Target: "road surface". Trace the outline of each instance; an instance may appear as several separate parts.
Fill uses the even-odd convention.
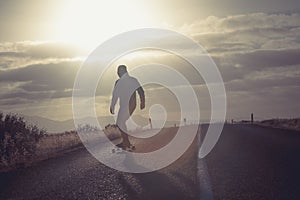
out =
[[[133,174],[121,172],[111,169],[100,163],[83,148],[36,164],[30,167],[7,173],[0,174],[0,199],[300,199],[300,132],[266,128],[253,125],[226,125],[218,142],[213,150],[206,158],[199,160],[197,154],[199,146],[198,138],[181,158],[171,165],[159,171],[143,174]],[[147,149],[154,144],[160,146],[161,142],[170,140],[174,135],[177,129],[173,128],[159,138],[154,137],[146,142],[137,142],[136,146]],[[200,133],[204,133],[207,126],[202,126]]]
[[[241,200],[246,199],[259,199],[263,200],[268,199],[272,200],[281,199],[285,200],[300,199],[300,131],[295,131],[266,128],[254,125],[226,125],[218,142],[211,153],[204,159],[210,179],[210,188],[212,191],[214,199],[229,199],[227,200],[237,199]]]

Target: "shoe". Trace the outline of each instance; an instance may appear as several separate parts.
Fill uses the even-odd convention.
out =
[[[117,144],[115,145],[119,148],[122,148],[124,150],[131,148],[131,144],[129,145],[124,145],[123,141],[122,143]]]
[[[115,145],[118,147],[121,148],[123,147],[123,142],[120,143]]]

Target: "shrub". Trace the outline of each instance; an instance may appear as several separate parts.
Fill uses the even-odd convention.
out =
[[[9,114],[5,115],[2,113],[0,113],[0,167],[14,166],[19,163],[23,163],[32,157],[31,156],[35,154],[36,146],[39,139],[45,134],[45,130],[41,130],[35,125],[28,125],[23,118],[18,116],[14,114]]]
[[[119,138],[120,138],[121,134],[121,133],[117,125],[114,124],[110,125],[112,124],[108,124],[103,131],[107,137],[111,140],[113,140]]]

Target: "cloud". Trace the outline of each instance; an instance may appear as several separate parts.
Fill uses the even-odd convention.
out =
[[[73,62],[50,63],[48,64],[38,64],[30,65],[26,67],[22,68],[9,70],[4,70],[0,71],[0,80],[8,82],[27,82],[22,86],[25,90],[26,87],[30,90],[34,89],[34,86],[31,88],[28,86],[33,85],[37,86],[36,90],[39,90],[39,87],[42,87],[43,90],[51,89],[55,90],[56,89],[68,89],[73,87],[74,79],[80,64],[80,62],[73,61]]]
[[[292,116],[300,110],[294,107],[299,103],[300,96],[297,92],[300,87],[300,14],[278,14],[254,13],[250,14],[229,16],[221,18],[212,16],[181,27],[180,31],[188,34],[205,47],[216,63],[223,77],[228,95],[229,112],[228,117],[242,116],[251,111],[267,116]],[[0,43],[0,108],[13,108],[14,103],[19,110],[26,105],[31,105],[31,110],[38,101],[45,107],[50,100],[56,102],[55,109],[49,111],[48,115],[55,116],[59,109],[59,103],[62,99],[69,104],[75,77],[85,53],[69,45],[45,42],[28,42]],[[160,52],[152,52],[143,55],[134,54],[127,59],[116,61],[112,66],[117,66],[118,62],[124,61],[131,67],[154,62],[171,66],[185,76],[193,85],[203,85],[203,80],[185,61],[173,55],[167,55]],[[106,105],[116,77],[115,68],[106,71],[102,83],[97,91]],[[158,102],[157,97],[165,98],[164,92],[153,86],[152,90],[148,90],[149,102]],[[206,91],[200,91],[200,87],[195,87],[204,109],[209,107],[209,96]],[[164,40],[165,44],[178,48],[189,50],[187,46],[178,41]],[[176,104],[169,104],[169,109],[173,110]],[[36,107],[34,113],[42,113]],[[288,114],[283,114],[285,109]],[[30,112],[29,107],[26,112]]]
[[[191,24],[181,27],[181,31],[189,34],[197,41],[204,46],[216,62],[226,81],[243,78],[246,75],[253,71],[259,71],[265,68],[270,68],[295,65],[300,64],[299,53],[300,55],[300,16],[298,13],[290,14],[278,14],[255,13],[251,14],[228,16],[223,18],[211,16],[203,20],[198,20]]]
[[[25,67],[29,65],[38,64],[57,63],[65,61],[83,60],[83,59],[87,54],[87,52],[82,51],[77,47],[73,45],[61,43],[47,42],[39,42],[26,41],[22,42],[12,42],[0,43],[0,69],[6,70],[14,68],[20,68]]]
[[[251,14],[230,16],[222,18],[211,16],[203,20],[196,21],[192,24],[181,27],[181,31],[189,34],[202,44],[207,49],[209,53],[224,53],[234,51],[249,51],[257,49],[272,49],[285,48],[289,49],[294,48],[300,48],[299,39],[300,41],[300,15],[297,13],[289,15],[285,14],[276,14],[255,13]]]
[[[30,65],[26,67],[0,71],[0,79],[2,84],[0,84],[1,91],[0,94],[0,106],[6,106],[14,104],[12,103],[21,104],[33,104],[38,101],[44,101],[48,99],[56,99],[70,97],[72,96],[72,90],[74,81],[80,62],[64,62],[60,63],[56,63],[40,64]]]
[[[298,13],[288,14],[278,14],[256,13],[251,13],[253,14],[237,15],[229,16],[222,18],[214,16],[210,16],[203,20],[196,20],[193,24],[184,25],[182,28],[183,31],[187,31],[194,35],[196,29],[197,30],[202,33],[230,32],[234,31],[247,30],[266,28],[275,29],[280,28],[300,27],[300,16]]]
[[[248,52],[234,53],[233,53],[229,55],[225,55],[222,57],[223,59],[220,64],[221,64],[222,67],[222,62],[223,61],[224,64],[245,68],[245,73],[249,70],[260,70],[264,68],[272,68],[284,66],[288,66],[300,64],[300,49],[288,49],[286,50],[257,50]]]
[[[198,20],[191,24],[181,27],[181,31],[187,33],[205,47],[216,63],[224,79],[227,92],[228,102],[228,117],[248,116],[249,112],[255,112],[256,114],[266,118],[277,116],[298,116],[299,110],[299,106],[297,107],[300,97],[298,91],[300,87],[300,16],[298,13],[290,14],[278,14],[254,13],[252,14],[229,16],[223,18],[211,16],[203,20]]]
[[[31,103],[35,103],[38,101],[34,100],[30,100],[22,98],[16,97],[17,98],[9,99],[2,99],[0,100],[0,104],[3,106],[9,106],[22,105]]]

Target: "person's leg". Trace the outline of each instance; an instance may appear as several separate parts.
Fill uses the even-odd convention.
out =
[[[129,135],[121,130],[119,131],[121,131],[122,141],[122,146],[125,147],[130,147],[130,142],[128,136]]]
[[[130,147],[130,143],[127,132],[126,122],[128,118],[126,113],[127,112],[122,109],[120,109],[118,113],[117,121],[117,125],[121,133],[122,140],[122,144],[121,147]]]

